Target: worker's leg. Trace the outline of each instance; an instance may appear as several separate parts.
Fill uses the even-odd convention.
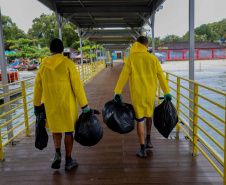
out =
[[[65,133],[65,137],[64,141],[66,154],[65,159],[66,163],[65,164],[65,170],[70,170],[74,167],[78,165],[77,161],[72,159],[71,155],[73,146],[73,132],[67,132]]]
[[[143,145],[144,145],[144,121],[140,121],[142,122],[137,122],[137,132],[140,144]]]
[[[70,135],[65,134],[64,145],[65,143],[65,148],[66,156],[71,156],[71,154],[73,146],[73,135],[72,134]]]
[[[147,133],[145,141],[146,148],[153,148],[153,145],[151,143],[151,133],[152,121],[152,117],[148,117],[147,119],[146,117],[146,125]]]
[[[62,133],[53,133],[53,137],[55,148],[56,151],[54,160],[51,166],[53,169],[58,169],[60,168],[61,158],[61,145]]]
[[[145,147],[144,142],[145,144],[144,137],[144,132],[145,134],[144,129],[144,118],[140,119],[137,119],[137,132],[140,144],[140,148],[137,152],[136,154],[140,157],[142,158],[146,158],[147,156]]]

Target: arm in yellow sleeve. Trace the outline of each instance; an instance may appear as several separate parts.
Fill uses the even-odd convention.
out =
[[[121,94],[122,90],[124,87],[128,79],[131,74],[131,61],[128,59],[126,63],[125,63],[121,73],[118,81],[114,91],[117,94]]]
[[[159,80],[160,86],[163,91],[164,94],[169,94],[170,92],[169,86],[167,82],[164,74],[160,64],[159,61],[156,61],[157,65],[157,76]]]
[[[33,104],[35,106],[41,106],[42,92],[42,80],[40,74],[40,73],[38,70],[36,77],[34,89],[34,93]]]
[[[77,99],[80,106],[81,107],[83,107],[88,104],[84,89],[81,81],[80,76],[75,65],[71,60],[69,63],[70,78],[71,82],[71,84],[72,88],[75,95]]]

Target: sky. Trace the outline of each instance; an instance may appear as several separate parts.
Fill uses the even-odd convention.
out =
[[[179,36],[183,36],[187,32],[189,28],[189,0],[166,0],[163,5],[163,9],[159,10],[156,14],[155,25],[155,37],[160,37],[162,38],[168,35],[174,34]],[[31,28],[33,19],[40,16],[42,13],[46,14],[50,14],[53,12],[47,8],[43,5],[37,0],[0,0],[0,5],[2,14],[11,17],[12,21],[16,23],[19,28],[23,30],[27,33],[28,29]],[[226,0],[195,0],[195,27],[205,24],[219,21],[226,17]],[[150,29],[147,25],[146,29]]]

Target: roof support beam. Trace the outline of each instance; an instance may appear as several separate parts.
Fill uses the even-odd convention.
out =
[[[131,32],[127,32],[135,39],[133,40],[137,40],[137,39]]]
[[[138,14],[145,22],[147,24],[151,27],[152,27],[152,24],[148,21],[150,20],[145,18],[145,17],[138,13]]]
[[[86,43],[84,42],[89,39],[94,33],[93,31],[82,43],[82,44]]]
[[[101,12],[133,12],[142,12],[151,13],[152,9],[151,11],[150,7],[145,6],[137,7],[105,7],[82,7],[68,6],[64,6],[62,7],[58,7],[58,12],[61,13],[84,13]]]
[[[65,25],[75,14],[71,14],[62,24],[61,27],[63,28]]]
[[[141,35],[138,31],[133,28],[132,29],[136,34],[140,36]]]

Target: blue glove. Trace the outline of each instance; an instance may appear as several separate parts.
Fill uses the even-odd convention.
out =
[[[164,100],[168,99],[169,100],[170,100],[171,102],[172,98],[171,94],[165,94],[164,96]]]
[[[114,101],[117,102],[120,100],[122,100],[122,98],[121,94],[115,94],[114,97]]]

